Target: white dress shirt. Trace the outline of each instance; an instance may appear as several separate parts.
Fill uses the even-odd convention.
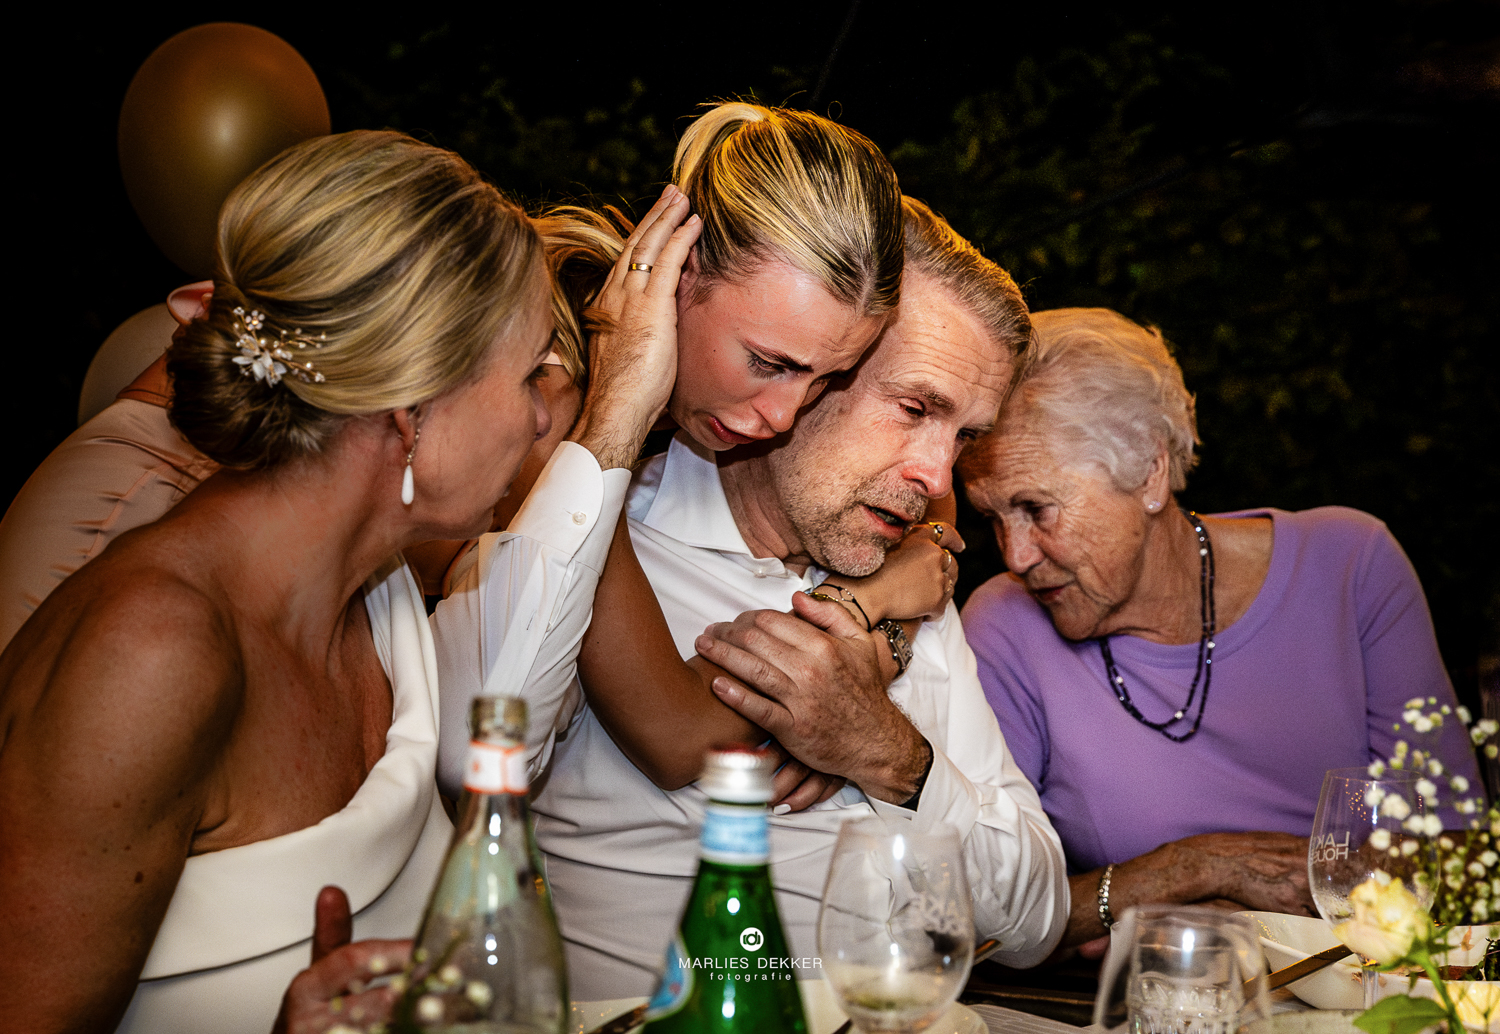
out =
[[[630,471],[621,467],[602,472],[593,454],[575,442],[560,443],[507,531],[484,535],[452,572],[448,597],[439,604],[431,622],[438,661],[441,702],[438,779],[443,792],[454,798],[460,794],[469,739],[468,720],[471,698],[480,693],[527,697],[529,707],[531,777],[534,781],[550,759],[554,729],[565,729],[582,699],[576,676],[576,657],[592,615],[593,598],[630,482]]]
[[[913,641],[914,657],[908,672],[889,687],[891,697],[930,742],[935,758],[916,812],[868,798],[852,785],[811,810],[771,817],[771,870],[780,913],[794,957],[817,956],[815,920],[838,826],[846,819],[876,813],[898,822],[943,820],[962,833],[967,871],[973,886],[977,932],[1000,941],[1003,962],[1032,966],[1052,951],[1065,929],[1069,901],[1061,845],[1032,787],[1010,756],[983,692],[954,607],[939,621],[926,623]],[[657,788],[620,752],[587,705],[558,736],[552,767],[532,807],[568,954],[570,988],[575,999],[592,1000],[650,994],[695,874],[706,798],[695,784],[670,793]],[[685,658],[696,653],[693,642],[708,624],[754,609],[789,610],[791,595],[822,580],[818,571],[795,575],[778,560],[753,558],[732,518],[713,456],[680,439],[637,472],[627,504],[634,548],[659,598],[676,644]]]

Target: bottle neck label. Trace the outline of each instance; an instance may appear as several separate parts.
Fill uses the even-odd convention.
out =
[[[765,805],[741,806],[710,802],[707,807],[701,840],[701,858],[721,864],[749,866],[767,864],[769,857],[768,822]]]
[[[526,795],[528,786],[524,745],[504,746],[476,741],[471,741],[465,772],[464,788],[473,793]]]

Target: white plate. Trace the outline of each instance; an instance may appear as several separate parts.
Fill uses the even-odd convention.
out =
[[[1271,971],[1277,970],[1337,944],[1338,940],[1327,923],[1320,918],[1252,911],[1241,913],[1250,917],[1260,927],[1262,948]],[[1361,1010],[1363,1001],[1359,968],[1354,955],[1287,986],[1301,999],[1319,1010]],[[1482,958],[1485,946],[1484,928],[1469,928],[1469,944],[1451,949],[1447,963],[1453,965],[1472,965]],[[1377,974],[1378,997],[1407,993],[1408,977],[1396,974]],[[1414,993],[1426,997],[1436,997],[1431,982],[1419,977]]]

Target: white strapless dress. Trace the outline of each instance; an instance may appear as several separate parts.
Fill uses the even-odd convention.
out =
[[[189,858],[149,955],[129,1009],[117,1030],[134,1034],[269,1034],[289,981],[309,964],[315,900],[320,888],[333,883],[346,890],[354,914],[354,939],[413,937],[453,832],[435,788],[438,688],[434,651],[420,590],[398,557],[366,583],[366,605],[378,655],[393,688],[394,710],[385,753],[346,807],[314,826],[268,840]]]

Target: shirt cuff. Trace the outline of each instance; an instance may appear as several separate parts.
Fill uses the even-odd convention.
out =
[[[594,455],[578,443],[564,442],[557,447],[516,516],[505,531],[510,534],[526,536],[569,555],[575,554],[601,520],[617,521],[632,473],[624,467],[602,472]]]

